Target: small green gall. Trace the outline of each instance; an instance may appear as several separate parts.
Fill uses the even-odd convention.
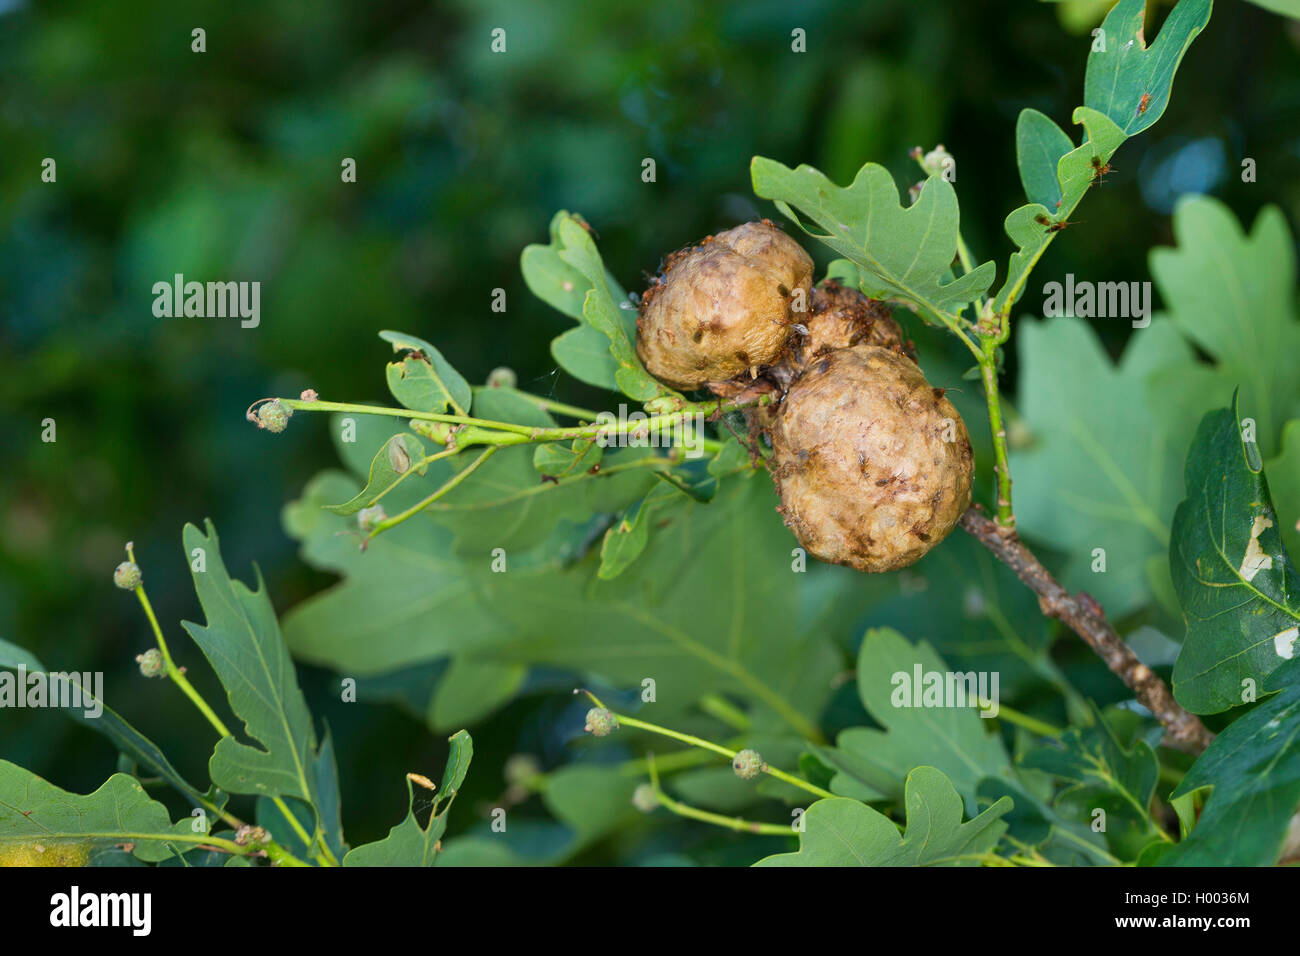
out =
[[[732,768],[738,777],[747,780],[753,779],[766,770],[767,766],[758,752],[751,749],[745,749],[736,754],[732,762]]]
[[[160,651],[156,648],[152,648],[136,656],[135,659],[138,663],[141,674],[147,678],[153,678],[160,677],[164,674],[165,668],[164,660]]]
[[[284,431],[292,414],[292,409],[282,404],[280,400],[276,399],[261,405],[258,409],[257,415],[259,426],[273,433],[280,433]]]
[[[140,568],[133,562],[126,561],[119,564],[114,572],[113,579],[115,585],[119,588],[126,590],[133,590],[141,584],[142,576]]]
[[[506,367],[499,367],[492,370],[487,377],[487,387],[494,388],[514,388],[517,384],[517,375],[513,369]]]
[[[357,518],[359,527],[362,532],[370,532],[381,522],[386,520],[387,516],[384,508],[380,505],[374,505],[363,509],[358,514]]]
[[[655,810],[660,804],[654,788],[651,784],[643,783],[636,788],[632,797],[632,803],[635,808],[644,813],[649,813]]]
[[[598,737],[607,736],[619,727],[617,719],[609,710],[601,707],[594,707],[587,712],[585,730]]]

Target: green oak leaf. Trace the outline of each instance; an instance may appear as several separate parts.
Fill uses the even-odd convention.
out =
[[[581,301],[581,320],[608,339],[607,349],[614,363],[612,369],[614,382],[623,393],[639,401],[647,401],[657,396],[678,394],[654,379],[642,366],[635,349],[636,310],[620,308],[627,300],[622,290],[611,280],[590,233],[580,217],[562,211],[552,219],[550,246],[528,246],[521,262],[528,285],[542,299],[571,315],[576,301]],[[570,374],[606,388],[611,367],[602,360],[599,366],[593,362],[575,365]],[[575,339],[555,357],[572,360],[576,352],[590,351],[591,336],[586,336],[580,350]]]
[[[371,541],[364,553],[358,549],[354,522],[323,510],[322,504],[354,494],[358,486],[352,477],[336,471],[319,474],[304,490],[302,498],[286,507],[283,520],[288,534],[301,542],[303,560],[316,568],[341,574],[345,580],[301,603],[286,614],[283,623],[285,639],[296,658],[358,677],[391,672],[412,664],[447,656],[501,636],[498,624],[476,602],[471,567],[452,555],[453,532],[432,521],[412,520],[401,523]]]
[[[437,790],[428,823],[422,827],[416,818],[414,784],[409,774],[406,781],[408,790],[408,814],[402,822],[390,830],[389,835],[381,840],[353,848],[343,859],[343,866],[415,866],[424,867],[436,865],[441,847],[440,841],[446,829],[448,812],[467,775],[473,754],[473,746],[471,736],[463,730],[449,738],[450,752],[442,780]]]
[[[402,333],[387,330],[380,332],[380,337],[391,344],[395,352],[408,351],[421,353],[422,357],[411,355],[387,366],[387,380],[394,396],[404,407],[421,411],[467,415],[471,407],[472,395],[469,384],[442,355],[437,348],[422,339]]]
[[[533,455],[533,466],[539,473],[553,477],[563,477],[583,474],[601,462],[604,448],[592,438],[576,439],[569,443],[555,442],[538,445]]]
[[[203,652],[224,686],[232,711],[242,719],[247,734],[261,746],[244,743],[232,736],[220,739],[208,764],[213,783],[230,793],[293,797],[303,800],[316,810],[320,830],[336,845],[341,845],[341,836],[324,808],[337,805],[337,778],[331,749],[318,746],[315,729],[271,604],[257,572],[258,590],[252,590],[229,576],[223,561],[216,532],[209,520],[206,535],[192,524],[185,525],[183,537],[186,556],[191,556],[191,572],[207,624],[182,623]],[[197,548],[204,563],[193,560]]]
[[[1272,673],[1267,689],[1276,691],[1221,732],[1193,765],[1172,795],[1178,799],[1206,786],[1213,789],[1193,830],[1181,843],[1158,859],[1163,866],[1270,866],[1276,863],[1300,801],[1300,657],[1285,661]]]
[[[427,465],[420,464],[427,453],[419,437],[409,433],[400,433],[393,436],[381,447],[370,465],[368,481],[363,489],[349,500],[340,504],[326,506],[327,510],[342,515],[351,515],[377,503],[389,492],[402,476],[413,469],[416,475],[426,475]],[[405,482],[411,479],[401,479]]]
[[[1145,741],[1136,740],[1130,749],[1123,746],[1101,713],[1094,705],[1092,727],[1067,729],[1058,739],[1027,753],[1020,761],[1021,766],[1049,773],[1071,784],[1060,797],[1087,808],[1089,816],[1099,808],[1107,814],[1106,834],[1112,846],[1129,857],[1136,857],[1152,839],[1163,839],[1163,832],[1152,818],[1150,808],[1158,779],[1159,767],[1155,753]]]
[[[861,268],[861,291],[876,299],[900,299],[916,304],[932,321],[942,321],[942,314],[961,307],[988,291],[997,267],[988,261],[966,275],[946,283],[956,253],[959,225],[957,197],[951,183],[937,175],[929,178],[913,206],[902,207],[896,182],[884,167],[870,163],[863,166],[849,187],[838,187],[812,166],[802,165],[792,170],[776,161],[755,156],[750,166],[755,194],[774,201],[783,214]],[[820,234],[805,226],[803,216],[824,230]]]
[[[585,324],[569,329],[551,341],[551,353],[559,366],[579,381],[612,391],[618,391],[619,387],[616,377],[619,366],[610,351],[608,338],[597,328]]]
[[[1111,615],[1124,615],[1151,600],[1145,570],[1150,557],[1168,553],[1168,521],[1180,496],[1178,466],[1191,424],[1174,429],[1154,410],[1159,403],[1147,383],[1157,371],[1195,368],[1192,350],[1169,324],[1156,322],[1133,335],[1118,366],[1113,364],[1090,328],[1079,319],[1059,318],[1023,324],[1018,331],[1021,373],[1019,408],[1033,438],[1030,446],[1011,450],[1017,520],[1021,533],[1059,549],[1066,557],[1059,577],[1066,587],[1092,593]]]
[[[1170,548],[1170,560],[1174,583],[1187,625],[1187,634],[1173,671],[1173,691],[1179,703],[1196,714],[1218,713],[1244,703],[1247,690],[1257,693],[1266,678],[1300,649],[1300,576],[1283,546],[1257,446],[1244,440],[1235,395],[1232,407],[1207,413],[1187,454],[1185,474],[1187,497],[1175,511]]]
[[[800,851],[770,856],[758,861],[757,866],[950,866],[977,865],[978,857],[993,850],[1007,827],[1000,819],[1012,809],[1012,799],[1004,797],[972,819],[962,823],[963,800],[951,782],[938,769],[920,765],[907,774],[904,802],[907,816],[907,830],[901,835],[893,822],[879,812],[854,799],[832,798],[816,801],[803,816],[805,830],[799,835]]]
[[[1122,0],[1112,10],[1101,27],[1106,49],[1094,48],[1087,62],[1084,105],[1075,109],[1072,120],[1086,128],[1081,146],[1071,149],[1069,137],[1046,116],[1033,110],[1022,111],[1017,126],[1017,162],[1029,202],[1006,216],[1004,228],[1017,247],[1009,262],[1007,278],[994,299],[994,309],[1003,310],[1020,298],[1029,273],[1056,235],[1043,220],[1066,221],[1124,140],[1147,129],[1159,119],[1167,105],[1174,75],[1191,41],[1208,22],[1212,0],[1180,0],[1166,20],[1154,45],[1148,51],[1142,34],[1145,0]]]
[[[649,538],[649,518],[651,496],[668,497],[668,488],[659,485],[648,495],[627,508],[603,535],[601,551],[601,564],[597,575],[602,579],[609,580],[616,577],[629,567],[644,550]]]
[[[194,806],[201,806],[205,801],[222,799],[219,794],[204,794],[186,780],[173,766],[159,747],[93,694],[91,688],[83,686],[82,691],[83,698],[89,706],[59,708],[76,721],[108,738],[118,750],[186,796]],[[25,668],[27,674],[48,673],[40,661],[24,649],[0,639],[0,669],[16,672],[19,666]],[[95,716],[87,716],[86,711],[98,707],[103,709]]]
[[[1019,115],[1016,128],[1016,148],[1018,169],[1026,195],[1031,204],[1037,204],[1049,210],[1057,210],[1064,195],[1058,176],[1058,165],[1061,159],[1075,148],[1072,140],[1057,124],[1040,111],[1026,108]]]
[[[1005,218],[1004,229],[1018,248],[1009,261],[1007,277],[994,299],[994,307],[1000,310],[1019,299],[1029,272],[1058,233],[1051,230],[1051,223],[1067,220],[1092,184],[1098,167],[1107,163],[1125,139],[1123,132],[1107,117],[1086,107],[1077,107],[1072,121],[1083,125],[1085,132],[1082,144],[1057,157],[1054,173],[1043,165],[1043,153],[1060,147],[1062,139],[1046,132],[1045,122],[1055,127],[1048,118],[1024,121],[1034,127],[1035,135],[1027,134],[1022,142],[1018,125],[1018,150],[1022,145],[1030,152],[1018,157],[1022,179],[1032,202],[1013,211]],[[1051,206],[1039,202],[1036,197],[1054,198]],[[1070,137],[1056,128],[1067,142]],[[1026,167],[1033,173],[1026,178]]]
[[[1212,379],[1207,368],[1199,377],[1168,383],[1173,390],[1184,384],[1186,390],[1203,401],[1208,381],[1218,381],[1220,392],[1239,384],[1244,403],[1256,421],[1257,442],[1264,457],[1275,455],[1281,422],[1300,414],[1300,377],[1295,374],[1295,356],[1300,355],[1300,322],[1296,310],[1296,265],[1294,242],[1281,211],[1275,205],[1263,208],[1248,235],[1225,204],[1211,197],[1190,197],[1180,202],[1172,218],[1176,247],[1154,249],[1150,254],[1150,269],[1175,328],[1216,361]]]
[[[859,694],[866,711],[884,730],[856,726],[839,733],[835,748],[820,748],[816,753],[837,771],[830,790],[835,793],[866,800],[900,797],[900,784],[913,769],[924,764],[944,773],[965,800],[968,812],[975,811],[977,785],[983,777],[1012,775],[1011,764],[998,736],[990,731],[990,721],[980,717],[974,706],[916,705],[909,688],[920,694],[928,674],[938,674],[943,681],[950,672],[959,677],[927,643],[912,644],[893,629],[868,630],[859,652],[857,668]],[[988,683],[985,688],[995,700],[998,692]],[[920,685],[914,680],[918,668],[923,677]]]
[[[49,852],[61,846],[74,854],[81,849],[107,848],[119,843],[134,843],[134,857],[154,863],[184,851],[191,841],[177,843],[176,833],[192,833],[189,818],[174,826],[164,805],[150,798],[135,778],[117,772],[92,794],[81,795],[62,790],[22,767],[0,759],[0,866],[13,854]]]
[[[651,525],[676,520],[689,500],[709,501],[681,486],[685,479],[671,480],[670,473],[656,472],[658,476],[665,480],[655,486],[642,498],[630,505],[604,533],[600,554],[600,566],[596,576],[602,580],[612,580],[624,572],[643,552],[649,540]],[[715,489],[718,479],[710,477]]]
[[[560,256],[565,247],[560,227],[575,217],[562,210],[554,216],[550,225],[550,241],[547,245],[533,244],[526,247],[521,254],[521,270],[527,286],[538,298],[581,323],[553,339],[551,346],[552,355],[567,372],[586,384],[617,391],[616,373],[620,364],[611,351],[611,341],[604,331],[584,321],[584,303],[593,283],[577,268]],[[606,269],[605,283],[613,300],[618,304],[627,301],[627,295]],[[624,315],[625,335],[635,339],[635,311],[619,309]]]
[[[334,472],[317,478],[305,499],[286,510],[286,527],[301,542],[307,563],[345,575],[344,581],[286,614],[285,633],[297,657],[351,674],[383,674],[421,662],[451,656],[515,666],[548,666],[591,672],[614,686],[639,686],[648,675],[657,681],[657,715],[681,714],[707,693],[731,693],[752,706],[754,721],[790,726],[815,739],[815,719],[831,693],[830,681],[841,665],[827,616],[858,605],[867,589],[852,571],[814,564],[794,582],[792,553],[796,544],[778,518],[771,483],[742,475],[723,484],[714,503],[705,505],[675,491],[672,511],[656,511],[656,527],[637,563],[637,573],[602,581],[598,553],[580,549],[575,557],[545,550],[537,561],[511,551],[507,574],[492,573],[490,557],[456,557],[448,546],[448,532],[434,522],[408,521],[373,540],[365,553],[339,534],[345,519],[322,511],[313,503],[356,484]]]
[[[637,573],[602,581],[595,554],[572,566],[554,562],[480,577],[483,604],[496,613],[507,639],[477,644],[471,653],[478,658],[592,671],[614,686],[638,686],[648,676],[657,683],[656,714],[681,712],[709,693],[734,694],[752,703],[755,720],[787,725],[810,737],[818,737],[813,718],[830,695],[830,679],[840,665],[831,638],[815,626],[820,612],[853,582],[829,568],[809,567],[803,578],[827,583],[823,592],[810,583],[807,593],[793,583],[790,554],[795,543],[774,511],[775,497],[770,483],[750,477],[727,482],[713,503],[705,505],[683,496],[672,512],[659,512],[658,525],[637,562]]]
[[[1104,50],[1095,45],[1088,58],[1085,81],[1085,105],[1106,115],[1121,128],[1125,136],[1133,136],[1147,129],[1159,119],[1168,105],[1174,75],[1192,41],[1209,21],[1213,0],[1179,0],[1166,18],[1154,43],[1148,48],[1144,37],[1145,0],[1121,0],[1110,11],[1101,26]]]

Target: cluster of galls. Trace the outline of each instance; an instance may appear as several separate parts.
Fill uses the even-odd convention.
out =
[[[869,572],[888,571],[912,565],[949,533],[970,501],[973,455],[964,422],[940,389],[931,387],[915,362],[915,353],[885,305],[829,279],[812,288],[812,261],[800,246],[768,220],[741,225],[670,256],[661,275],[642,298],[636,348],[648,371],[676,389],[707,389],[729,399],[771,394],[771,402],[750,412],[751,425],[769,440],[773,451],[770,466],[780,498],[779,512],[805,549],[819,559]]]

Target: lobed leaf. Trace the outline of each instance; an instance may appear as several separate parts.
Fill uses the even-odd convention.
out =
[[[1019,299],[1029,273],[1057,234],[1051,225],[1067,219],[1092,184],[1100,166],[1105,165],[1125,139],[1124,134],[1109,118],[1085,106],[1074,110],[1073,121],[1084,126],[1085,133],[1081,144],[1058,157],[1053,172],[1046,169],[1042,155],[1045,149],[1052,151],[1070,138],[1043,115],[1041,120],[1024,120],[1034,128],[1034,134],[1027,133],[1022,144],[1019,125],[1017,134],[1018,164],[1031,202],[1009,213],[1004,223],[1004,230],[1017,246],[1009,261],[1007,277],[994,299],[994,308],[1000,310]],[[1040,203],[1035,197],[1055,198],[1051,205]],[[1045,123],[1056,129],[1060,137],[1047,133]],[[1023,155],[1018,152],[1022,145],[1031,151]],[[1046,139],[1047,147],[1035,145]]]
[[[134,844],[135,857],[154,863],[182,851],[187,845],[174,843],[175,830],[165,807],[149,797],[137,780],[124,774],[114,773],[97,791],[83,796],[60,789],[22,767],[0,759],[0,863],[37,864],[43,854],[58,855],[61,865],[85,865],[92,850],[124,843]],[[187,833],[191,827],[188,818],[177,825]]]
[[[1175,72],[1192,41],[1209,21],[1213,0],[1179,0],[1167,16],[1154,43],[1148,49],[1144,34],[1146,0],[1119,0],[1103,21],[1104,50],[1095,46],[1088,58],[1085,81],[1085,105],[1106,115],[1128,136],[1136,135],[1155,123],[1167,107]]]
[[[337,781],[331,748],[319,746],[311,718],[271,604],[259,574],[256,592],[228,576],[215,530],[209,520],[206,535],[193,525],[186,525],[183,534],[186,555],[194,555],[198,548],[206,563],[202,571],[191,565],[192,575],[207,624],[182,623],[220,678],[232,710],[243,720],[246,731],[259,747],[226,736],[219,741],[209,763],[212,781],[227,792],[299,798],[316,811],[319,830],[341,846],[341,835],[323,808],[337,806]]]
[[[769,856],[757,862],[756,866],[958,866],[978,864],[980,855],[989,853],[997,844],[1007,827],[1000,819],[1012,809],[1012,800],[1005,796],[971,820],[962,823],[963,800],[947,777],[934,767],[918,766],[907,775],[904,800],[908,822],[903,835],[886,816],[858,801],[845,798],[833,798],[816,801],[803,816],[805,831],[799,835],[800,848],[797,852]]]
[[[968,706],[913,706],[909,690],[916,684],[915,675],[938,674],[943,681],[952,671],[925,641],[914,646],[892,629],[869,630],[862,642],[857,661],[858,689],[863,706],[882,730],[857,726],[840,732],[834,748],[820,748],[817,755],[837,770],[830,789],[835,793],[867,800],[899,797],[902,781],[918,766],[925,765],[940,770],[964,798],[969,813],[975,811],[978,781],[986,777],[1010,777],[1013,770],[998,735],[989,732],[990,722],[980,716],[973,703]]]
[[[1248,234],[1225,204],[1209,196],[1183,199],[1173,214],[1175,246],[1152,249],[1149,266],[1174,327],[1215,360],[1214,374],[1171,380],[1165,385],[1176,394],[1187,393],[1203,402],[1198,411],[1208,410],[1204,397],[1207,385],[1218,388],[1225,398],[1238,383],[1245,404],[1256,421],[1257,444],[1265,458],[1275,454],[1281,422],[1300,414],[1300,376],[1295,375],[1295,356],[1300,354],[1300,319],[1296,311],[1296,263],[1294,242],[1282,213],[1275,205],[1263,208]]]
[[[581,323],[553,339],[551,346],[552,354],[562,367],[577,379],[600,388],[618,390],[615,375],[621,363],[611,353],[611,340],[605,332],[584,321],[583,309],[587,294],[595,286],[591,280],[561,256],[565,240],[561,236],[561,224],[576,218],[562,210],[554,216],[550,224],[550,241],[547,245],[533,244],[526,247],[521,254],[521,270],[527,286],[538,298]],[[611,297],[617,303],[627,302],[627,295],[607,269],[604,278]],[[624,324],[628,336],[635,338],[635,311],[621,310],[627,314]]]
[[[959,217],[956,195],[951,184],[938,175],[928,178],[916,203],[903,208],[893,179],[884,167],[870,163],[863,166],[849,187],[838,187],[816,169],[804,164],[792,170],[778,162],[755,156],[750,167],[755,194],[774,201],[785,216],[861,268],[861,290],[877,299],[900,299],[916,304],[931,321],[940,322],[950,309],[958,309],[986,292],[994,277],[995,265],[988,261],[963,277],[946,282],[957,248]],[[804,225],[804,216],[824,230],[820,234]]]
[[[592,384],[608,388],[611,380],[625,394],[640,401],[676,393],[659,383],[644,369],[635,351],[636,311],[619,307],[628,299],[605,268],[584,220],[575,215],[561,211],[551,220],[551,242],[546,246],[530,245],[520,257],[525,279],[531,290],[549,304],[580,320],[606,338],[608,359],[599,353],[594,336],[572,330],[553,342],[553,354],[572,375]]]

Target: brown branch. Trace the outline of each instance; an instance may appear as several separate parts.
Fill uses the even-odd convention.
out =
[[[1136,697],[1165,727],[1165,745],[1193,754],[1200,754],[1214,737],[1198,718],[1177,704],[1167,686],[1159,676],[1141,662],[1108,622],[1099,603],[1084,591],[1073,596],[1052,576],[1012,530],[1001,528],[975,507],[968,508],[959,521],[961,526],[976,538],[1038,595],[1040,607],[1045,615],[1062,621],[1084,640],[1134,693]]]

